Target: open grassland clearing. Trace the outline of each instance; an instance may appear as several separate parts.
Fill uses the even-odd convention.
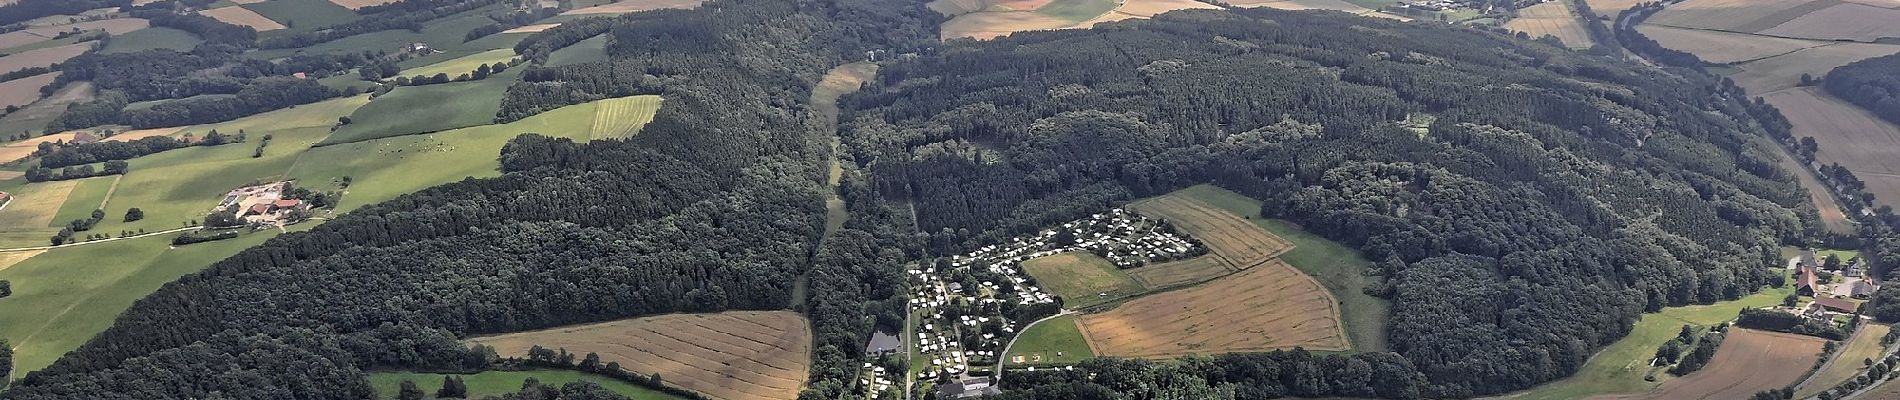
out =
[[[639,375],[660,374],[668,384],[723,399],[794,399],[808,374],[812,337],[804,317],[789,311],[741,311],[709,314],[673,314],[474,338],[470,342],[493,346],[503,355],[523,356],[533,346],[565,350],[574,354],[597,353],[603,362],[617,362],[625,369]]]
[[[1063,298],[1065,308],[1083,308],[1108,301],[1142,293],[1145,288],[1106,259],[1084,252],[1067,252],[1027,260],[1021,263],[1025,272],[1036,279],[1041,287]]]
[[[1811,12],[1842,3],[1840,0],[1689,0],[1670,5],[1644,21],[1646,23],[1685,28],[1707,29],[1743,33],[1754,33],[1771,28]]]
[[[246,26],[253,28],[260,32],[285,29],[284,25],[246,8],[236,5],[200,11],[200,14],[211,17],[223,22],[235,25]]]
[[[1865,323],[1837,350],[1833,361],[1824,368],[1818,371],[1797,390],[1795,398],[1806,398],[1817,395],[1832,388],[1837,385],[1860,376],[1867,366],[1866,361],[1871,360],[1877,361],[1881,359],[1885,350],[1879,342],[1891,330],[1891,326],[1871,323]]]
[[[367,7],[387,4],[397,2],[402,0],[328,0],[333,3],[351,10],[356,10]]]
[[[620,2],[570,10],[562,14],[567,15],[617,14],[664,9],[695,9],[707,0],[625,0]]]
[[[1734,319],[1741,309],[1778,305],[1785,296],[1794,293],[1792,285],[1767,289],[1736,300],[1719,302],[1708,305],[1696,305],[1664,308],[1661,312],[1641,315],[1628,335],[1603,348],[1590,358],[1578,372],[1567,378],[1542,385],[1527,391],[1499,397],[1520,400],[1569,400],[1601,395],[1649,391],[1675,378],[1658,370],[1656,374],[1657,381],[1645,381],[1651,370],[1649,364],[1659,346],[1677,336],[1682,325],[1705,328]],[[1805,370],[1811,363],[1785,368]]]
[[[1017,336],[1002,360],[1004,367],[1048,365],[1072,365],[1094,357],[1086,340],[1080,332],[1075,315],[1063,315],[1044,320],[1029,327]]]
[[[320,143],[327,145],[414,134],[434,132],[492,123],[505,92],[524,68],[514,68],[481,80],[417,86],[400,87],[377,98],[350,115],[352,123],[344,126]]]
[[[490,177],[499,175],[497,155],[508,141],[524,133],[535,133],[584,141],[596,136],[590,129],[604,103],[616,100],[610,99],[559,108],[507,124],[486,125],[421,135],[410,135],[318,147],[307,150],[287,174],[304,186],[325,191],[342,189],[335,184],[344,176],[353,180],[338,206],[340,212],[383,201],[424,188],[472,177]],[[628,131],[637,132],[638,126]]]
[[[1673,27],[1649,24],[1637,26],[1638,31],[1667,48],[1692,53],[1706,62],[1721,64],[1729,64],[1750,61],[1787,54],[1798,50],[1831,44],[1830,42],[1772,37],[1758,35]]]
[[[590,135],[591,139],[613,139],[630,137],[646,124],[653,120],[661,104],[661,97],[655,95],[616,98],[598,101],[598,109],[595,114]]]
[[[1094,354],[1121,357],[1167,358],[1184,355],[1302,348],[1325,351],[1343,351],[1351,349],[1341,320],[1337,302],[1319,283],[1283,262],[1276,260],[1197,286],[1150,295],[1128,301],[1107,312],[1084,315],[1080,320],[1080,326]]]
[[[1739,86],[1747,90],[1750,95],[1761,96],[1777,91],[1797,87],[1800,82],[1799,78],[1803,73],[1819,79],[1839,66],[1869,58],[1900,53],[1900,45],[1859,43],[1836,43],[1827,45],[1808,48],[1782,55],[1741,64],[1735,67],[1740,71],[1728,76]]]
[[[947,16],[951,16],[980,11],[988,7],[990,2],[983,0],[934,0],[925,4],[927,8]]]
[[[1813,137],[1818,145],[1817,157],[1820,162],[1838,164],[1854,172],[1857,177],[1866,183],[1867,190],[1875,195],[1879,203],[1893,205],[1900,197],[1900,157],[1894,157],[1895,150],[1900,148],[1900,127],[1878,117],[1863,109],[1826,94],[1818,88],[1806,87],[1770,93],[1764,97],[1767,102],[1781,110],[1793,126],[1793,135]]]
[[[1576,15],[1572,11],[1567,0],[1550,0],[1519,10],[1518,16],[1506,23],[1505,27],[1514,31],[1527,33],[1531,37],[1553,36],[1572,49],[1592,47],[1594,43]]]
[[[1093,19],[1115,9],[1119,5],[1116,0],[1052,0],[1032,9],[1034,12],[1051,17],[1078,23]]]
[[[284,25],[288,32],[312,31],[329,26],[346,23],[362,18],[358,13],[326,0],[273,0],[242,5],[242,7]]]
[[[12,198],[4,209],[0,209],[0,230],[14,231],[19,230],[43,231],[54,223],[55,218],[78,182],[69,180],[29,184],[11,192]]]
[[[1900,10],[1872,6],[1868,5],[1848,3],[1835,5],[1809,13],[1758,33],[1766,35],[1794,37],[1829,40],[1846,40],[1870,42],[1884,38],[1900,37]]]
[[[182,276],[199,271],[213,263],[277,235],[276,229],[243,234],[240,238],[168,248],[172,235],[160,235],[50,250],[0,271],[0,278],[11,281],[14,293],[0,309],[0,335],[15,347],[15,377],[43,368],[61,355],[76,348],[111,325],[112,321],[135,301]],[[308,223],[290,227],[292,231],[305,229],[316,224]]]
[[[1319,281],[1339,302],[1343,319],[1355,351],[1373,352],[1386,351],[1385,328],[1390,306],[1388,301],[1365,293],[1365,289],[1374,283],[1367,273],[1372,264],[1355,249],[1308,232],[1289,221],[1263,218],[1258,214],[1262,204],[1257,200],[1213,185],[1198,185],[1175,192],[1212,205],[1235,215],[1245,216],[1248,221],[1267,230],[1271,234],[1292,244],[1292,248],[1279,256],[1281,260]]]
[[[1756,330],[1736,327],[1728,330],[1720,347],[1706,367],[1685,377],[1673,380],[1648,393],[1602,397],[1608,399],[1744,399],[1760,391],[1780,388],[1796,382],[1819,357],[1825,339],[1809,336]]]
[[[515,57],[514,51],[510,49],[495,49],[420,67],[402,71],[399,76],[434,76],[438,74],[446,74],[452,78],[465,74],[470,74],[483,65],[490,65],[500,62],[506,62]]]
[[[58,212],[49,226],[54,227],[63,226],[70,221],[90,218],[92,212],[102,207],[108,200],[108,196],[122,176],[112,175],[65,181],[64,182],[76,182],[60,206]]]
[[[1246,269],[1280,255],[1293,247],[1290,243],[1273,235],[1233,213],[1190,196],[1182,194],[1170,194],[1142,200],[1129,204],[1128,208],[1144,215],[1166,221],[1180,231],[1201,241],[1209,249],[1211,254],[1225,261],[1232,270]]]
[[[608,57],[605,52],[608,36],[603,34],[592,37],[554,51],[549,54],[546,65],[552,67],[570,65],[604,60]]]
[[[0,82],[0,108],[13,107],[23,107],[40,99],[40,88],[53,82],[61,73],[57,72],[43,74],[4,82]],[[4,134],[16,134],[11,131]]]
[[[47,67],[60,63],[83,54],[94,46],[94,42],[84,42],[60,46],[23,51],[0,57],[0,73],[8,72],[35,67]]]
[[[528,378],[532,378],[547,386],[558,388],[568,383],[580,381],[593,382],[611,391],[635,400],[664,400],[681,399],[681,397],[628,383],[617,379],[577,371],[561,370],[532,370],[528,371],[487,371],[474,374],[443,374],[384,371],[369,372],[368,378],[378,398],[395,399],[403,380],[412,381],[431,398],[441,388],[445,376],[458,376],[467,388],[467,398],[481,398],[518,392]]]
[[[177,51],[188,51],[203,41],[198,36],[186,31],[165,27],[151,27],[112,37],[104,48],[99,51],[103,53],[126,53],[157,49],[169,49]]]

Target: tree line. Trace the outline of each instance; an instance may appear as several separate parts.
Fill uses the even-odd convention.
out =
[[[1889,55],[1861,60],[1838,67],[1826,74],[1820,85],[1830,94],[1846,100],[1871,112],[1875,115],[1900,125],[1900,56]]]

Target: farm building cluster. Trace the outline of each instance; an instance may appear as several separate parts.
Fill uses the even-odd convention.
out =
[[[1869,298],[1881,285],[1869,274],[1867,263],[1858,256],[1842,261],[1838,256],[1831,258],[1822,258],[1813,250],[1804,250],[1802,254],[1789,260],[1789,267],[1792,271],[1797,295],[1812,296],[1815,300],[1801,308],[1801,315],[1816,319],[1828,319],[1837,314],[1852,314],[1856,312],[1859,304],[1853,300]]]
[[[276,224],[294,219],[294,213],[305,212],[311,207],[302,200],[285,198],[284,194],[290,185],[290,181],[280,181],[266,184],[242,187],[228,192],[217,206],[217,210],[226,210],[235,206],[238,212],[237,216],[246,223],[255,224]]]
[[[973,368],[985,371],[995,365],[1010,340],[1029,322],[1060,312],[1062,299],[1040,287],[1022,268],[1022,261],[1068,252],[1093,252],[1121,268],[1133,268],[1155,263],[1185,259],[1207,254],[1206,247],[1166,222],[1118,208],[996,245],[985,246],[967,254],[912,266],[907,272],[911,291],[908,305],[916,333],[898,337],[914,341],[913,346],[923,358],[912,358],[912,364],[923,364],[919,379],[934,380],[946,377],[961,382]],[[875,337],[867,352],[879,350]]]

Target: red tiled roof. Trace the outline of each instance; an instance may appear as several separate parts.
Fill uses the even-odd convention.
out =
[[[1834,310],[1839,312],[1850,313],[1854,312],[1857,308],[1858,304],[1844,299],[1828,298],[1816,298],[1814,303],[1828,309]]]
[[[270,205],[262,203],[258,203],[250,207],[247,214],[262,214],[268,212]]]
[[[280,199],[273,202],[272,205],[279,208],[286,208],[299,206],[301,203],[301,201],[296,199]]]
[[[1799,274],[1796,288],[1806,287],[1812,289],[1814,289],[1817,282],[1817,278],[1812,267],[1804,266],[1798,268]]]

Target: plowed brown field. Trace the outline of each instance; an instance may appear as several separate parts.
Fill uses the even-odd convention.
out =
[[[598,353],[603,362],[618,362],[623,368],[640,375],[659,373],[666,384],[691,390],[714,398],[738,400],[794,399],[808,375],[812,338],[806,319],[797,313],[782,311],[759,312],[754,311],[705,314],[673,314],[476,338],[469,341],[493,346],[503,355],[522,356],[535,345],[550,349],[564,349],[573,354]]]
[[[1593,397],[1593,399],[1616,400],[1658,399],[1683,400],[1745,399],[1762,390],[1783,388],[1801,378],[1818,358],[1825,340],[1815,337],[1732,327],[1716,353],[1706,367],[1685,377],[1671,381],[1654,390],[1644,394]]]
[[[1077,322],[1093,352],[1099,356],[1163,358],[1185,355],[1300,348],[1340,352],[1350,348],[1341,321],[1336,299],[1314,279],[1276,259],[1249,270],[1216,279],[1198,286],[1146,296],[1129,301],[1107,312],[1082,316]]]

